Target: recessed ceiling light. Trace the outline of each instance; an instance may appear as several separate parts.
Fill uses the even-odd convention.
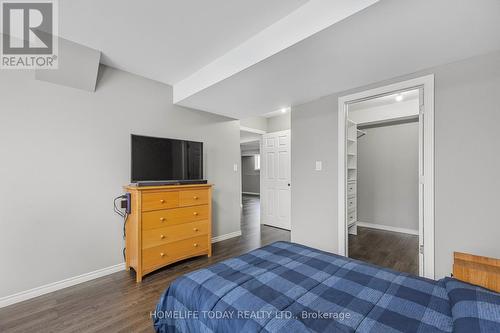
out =
[[[281,113],[286,113],[287,112],[287,108],[282,108],[281,111]]]
[[[398,94],[395,99],[398,103],[399,102],[403,100],[403,95],[399,94]]]

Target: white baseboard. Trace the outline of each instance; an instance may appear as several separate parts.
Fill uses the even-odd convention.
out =
[[[414,235],[419,235],[419,231],[411,229],[394,227],[390,226],[377,224],[358,221],[356,222],[357,226],[370,228],[383,230],[388,231],[403,233]]]
[[[260,193],[250,192],[242,192],[243,194],[252,195],[260,196]]]
[[[242,234],[241,230],[234,232],[218,236],[212,238],[212,243],[220,242],[221,241],[236,237],[241,236]]]
[[[125,263],[121,263],[116,265],[94,271],[45,285],[21,292],[12,295],[6,296],[0,298],[0,308],[15,304],[27,300],[40,296],[85,282],[121,271],[125,269]],[[241,230],[212,238],[212,243],[214,243],[240,236],[241,236]]]
[[[27,300],[46,294],[69,287],[95,279],[101,277],[121,271],[125,269],[125,263],[121,263],[116,265],[94,271],[59,281],[21,292],[0,298],[0,308],[4,307]]]

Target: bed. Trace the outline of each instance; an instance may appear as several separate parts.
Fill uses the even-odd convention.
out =
[[[174,281],[161,297],[153,316],[155,331],[162,332],[359,332],[500,332],[500,294],[450,278],[436,281],[394,271],[290,242],[277,242],[243,255],[185,275]]]

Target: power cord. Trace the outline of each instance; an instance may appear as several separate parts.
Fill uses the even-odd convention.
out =
[[[114,212],[118,215],[123,218],[123,239],[126,239],[126,224],[128,216],[127,212],[125,211],[126,212],[121,211],[119,207],[117,206],[117,202],[118,200],[122,200],[127,198],[126,195],[122,195],[115,198],[113,204]],[[124,247],[123,252],[123,257],[125,261],[125,259],[126,247]]]

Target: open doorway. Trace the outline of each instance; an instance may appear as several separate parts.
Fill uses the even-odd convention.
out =
[[[260,211],[261,207],[260,200],[260,146],[261,134],[241,131],[241,164],[242,218],[242,232],[246,234],[260,234]]]
[[[265,136],[266,138],[268,128],[272,130],[273,120],[263,117],[255,118],[241,121],[240,132],[241,165],[240,169],[241,173],[241,234],[246,245],[250,248],[256,248],[273,241],[279,240],[290,241],[290,235],[289,231],[276,228],[268,224],[263,223],[262,215],[264,214],[265,205],[262,201],[262,173],[264,166],[264,162],[262,157],[263,151],[262,147]]]
[[[392,94],[354,103],[349,106],[347,117],[348,127],[347,157],[348,185],[348,256],[357,259],[416,275],[419,273],[418,242],[419,229],[418,224],[418,166],[419,146],[418,142],[419,100],[419,89]]]
[[[260,197],[260,172],[261,166],[260,145],[260,141],[255,141],[241,144],[241,160],[242,188],[242,194],[248,196],[253,196]]]
[[[291,137],[291,117],[289,108],[284,108],[259,117],[249,118],[240,121],[240,143],[242,156],[241,169],[242,208],[258,206],[260,211],[259,215],[260,225],[287,230],[291,230]]]
[[[338,253],[397,270],[434,278],[434,266],[433,157],[433,77],[429,76],[339,98],[339,208],[339,249]]]

